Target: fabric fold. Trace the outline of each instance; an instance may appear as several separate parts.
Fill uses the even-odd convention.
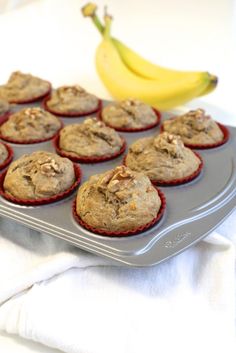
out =
[[[218,352],[223,349],[228,352],[235,350],[235,246],[232,228],[230,232],[231,236],[227,238],[228,222],[231,228],[236,216],[235,212],[218,230],[182,253],[156,266],[138,269],[125,268],[93,255],[72,247],[64,242],[14,224],[1,220],[1,231],[0,258],[7,251],[5,255],[8,277],[4,271],[0,270],[1,296],[5,301],[0,307],[0,331],[16,334],[23,337],[69,353],[89,352],[94,353],[140,353],[145,351],[151,353],[159,351],[169,352],[177,347],[183,352],[189,351],[189,346],[194,353],[204,348]],[[11,226],[19,236],[11,235]]]

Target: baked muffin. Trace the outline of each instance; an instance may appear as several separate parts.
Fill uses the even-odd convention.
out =
[[[184,144],[194,146],[200,145],[204,146],[205,145],[218,144],[224,139],[224,135],[219,125],[208,115],[206,115],[204,109],[199,109],[195,110],[192,110],[187,113],[172,119],[167,120],[163,122],[163,131],[167,131],[167,132],[181,136]]]
[[[11,115],[0,127],[0,134],[1,138],[8,140],[8,141],[26,143],[42,140],[43,141],[47,140],[51,138],[58,132],[62,125],[59,119],[51,114],[38,107],[34,107],[32,108],[26,108],[19,111]]]
[[[6,147],[3,143],[0,143],[0,166],[5,162],[8,157],[9,152],[8,151]]]
[[[107,234],[113,233],[114,235],[118,232],[134,231],[140,227],[144,227],[157,217],[157,215],[161,208],[162,203],[157,191],[152,185],[149,179],[142,173],[135,172],[124,166],[119,166],[114,169],[101,174],[95,175],[89,178],[78,190],[76,201],[76,213],[85,227],[95,229],[97,233],[104,232]]]
[[[112,103],[104,107],[100,115],[101,119],[108,125],[120,131],[136,131],[145,130],[151,128],[159,124],[161,118],[160,113],[155,110],[146,104],[138,100],[132,99],[128,99],[121,101]]]
[[[66,156],[76,158],[72,160],[87,158],[91,161],[91,158],[101,158],[106,157],[109,159],[120,154],[123,151],[124,141],[116,131],[95,118],[87,118],[83,123],[79,124],[73,124],[65,126],[59,133],[58,149],[58,153],[64,155],[66,152]]]
[[[4,100],[0,99],[0,117],[4,115],[9,111],[10,107],[8,102]]]
[[[200,168],[202,163],[200,158],[189,148],[185,147],[180,137],[165,132],[153,137],[146,137],[138,140],[131,145],[125,160],[125,163],[129,168],[138,172],[142,172],[150,178],[154,182],[162,184],[180,183],[188,181],[195,177],[197,172],[200,172]]]
[[[47,110],[57,115],[66,116],[75,116],[86,115],[94,112],[99,109],[100,101],[97,97],[92,94],[88,93],[85,89],[77,85],[73,86],[64,86],[60,87],[51,93],[51,96],[45,100],[44,105]]]
[[[44,151],[37,151],[30,154],[24,155],[15,161],[11,163],[5,176],[3,186],[5,193],[21,200],[35,200],[52,197],[61,194],[71,187],[75,181],[75,173],[73,164],[70,160],[61,157],[55,154]]]
[[[30,74],[25,74],[19,71],[17,71],[12,73],[8,81],[5,85],[0,86],[0,98],[5,100],[11,103],[23,103],[32,102],[39,99],[43,97],[49,93],[51,89],[51,84],[47,81],[41,79]]]
[[[10,164],[13,158],[14,152],[12,148],[8,145],[0,142],[0,170],[2,170]]]

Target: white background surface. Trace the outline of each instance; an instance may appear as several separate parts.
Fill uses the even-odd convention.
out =
[[[235,5],[233,0],[142,0],[138,1],[132,0],[106,0],[97,2],[101,9],[107,3],[110,13],[114,15],[113,35],[120,39],[131,47],[156,63],[174,68],[194,70],[207,70],[219,76],[219,85],[216,91],[210,95],[202,98],[203,101],[211,104],[209,113],[214,113],[214,105],[222,109],[222,116],[218,115],[216,119],[236,126],[235,84],[236,80],[234,34],[235,30],[234,21]],[[96,29],[88,19],[84,19],[80,13],[80,7],[86,2],[78,0],[42,0],[34,2],[28,6],[2,14],[0,18],[1,47],[6,49],[6,55],[1,54],[0,82],[5,82],[11,71],[18,69],[38,75],[49,80],[56,86],[63,84],[78,83],[103,98],[108,98],[109,96],[96,74],[94,63],[94,51],[100,39]],[[0,352],[28,353],[33,352],[47,353],[56,351],[32,342],[28,342],[13,336],[0,335]],[[0,0],[0,8],[5,6],[6,1]],[[200,105],[201,101],[195,101],[194,105]],[[223,115],[224,110],[230,113]],[[12,5],[14,1],[7,4]]]

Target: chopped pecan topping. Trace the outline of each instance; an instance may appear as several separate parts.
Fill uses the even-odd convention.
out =
[[[132,115],[133,118],[136,118],[136,113],[137,107],[141,104],[138,100],[132,99],[128,99],[124,101],[121,101],[120,105],[122,109],[128,113],[128,114]]]
[[[87,94],[87,92],[81,86],[77,85],[73,86],[63,86],[58,89],[58,93],[61,98],[65,98],[64,97],[69,95],[71,96],[75,96],[83,94]]]
[[[129,206],[130,206],[131,211],[132,210],[136,210],[137,208],[135,201],[131,201]]]
[[[164,132],[156,137],[153,142],[156,149],[160,150],[171,155],[172,156],[176,158],[180,158],[184,155],[183,154],[184,145],[180,137],[175,135]]]
[[[210,116],[205,114],[205,112],[204,110],[199,108],[199,109],[196,110],[192,110],[185,114],[179,117],[179,119],[184,120],[182,121],[193,129],[200,132],[201,131],[208,131],[211,126],[211,122],[212,120]]]
[[[134,177],[132,171],[128,168],[124,166],[118,166],[113,170],[109,172],[107,172],[103,178],[101,180],[99,184],[99,189],[102,190],[106,189],[110,192],[113,193],[117,193],[117,192],[126,188],[129,183],[134,181]]]
[[[91,118],[87,118],[84,122],[84,124],[88,126],[89,127],[105,127],[106,125],[102,122],[98,120],[96,119],[98,118],[94,118],[90,117]]]
[[[54,159],[49,157],[45,160],[38,160],[38,164],[40,165],[40,170],[42,174],[49,176],[55,176],[56,173],[60,173],[61,171],[58,164]]]
[[[23,113],[23,114],[33,119],[37,117],[41,117],[44,112],[41,108],[37,107],[33,107],[35,108],[27,108],[21,112]]]

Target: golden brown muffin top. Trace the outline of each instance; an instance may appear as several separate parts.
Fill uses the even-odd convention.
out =
[[[85,113],[92,110],[96,109],[98,105],[99,99],[94,95],[89,93],[79,85],[75,85],[73,86],[62,86],[52,92],[50,99],[47,102],[47,106],[51,109],[56,111],[60,113]]]
[[[197,170],[201,162],[199,158],[195,155],[193,151],[186,147],[184,145],[180,137],[165,132],[156,136],[143,138],[136,141],[130,146],[128,154],[126,158],[126,165],[130,168],[136,171],[145,173],[151,180],[155,180],[167,182],[172,180],[179,179],[189,176]]]
[[[135,172],[124,166],[120,166],[101,174],[90,177],[88,181],[83,184],[79,189],[77,196],[77,205],[76,207],[78,215],[88,224],[96,228],[111,231],[118,231],[131,230],[145,224],[149,223],[152,219],[156,217],[161,205],[161,201],[157,192],[149,180],[144,174]]]
[[[34,98],[47,93],[50,89],[50,83],[42,79],[37,77],[30,74],[26,74],[19,71],[15,71],[10,75],[8,82],[4,85],[0,85],[0,98],[1,98],[9,102],[16,100],[17,101],[33,99]]]
[[[107,126],[102,122],[94,118],[87,118],[83,123],[79,124],[73,124],[65,126],[60,132],[60,136],[59,145],[62,150],[72,153],[76,156],[101,156],[114,153],[120,150],[123,144],[122,140],[118,133],[113,129]]]
[[[0,144],[0,164],[1,164],[7,159],[8,155],[8,151],[6,147],[1,142]]]
[[[206,144],[210,143],[219,142],[223,140],[223,134],[216,122],[212,119],[210,115],[206,115],[205,111],[200,108],[196,110],[192,110],[187,113],[169,120],[164,121],[163,125],[164,127],[164,131],[178,135],[180,135],[184,143],[193,144]]]
[[[104,122],[116,128],[142,128],[151,124],[155,123],[157,119],[156,115],[152,108],[146,104],[136,99],[129,99],[121,101],[112,103],[103,108],[102,114],[102,118]]]
[[[46,139],[51,137],[61,128],[61,123],[59,119],[51,114],[38,107],[31,108],[26,108],[19,111],[11,115],[6,122],[2,124],[0,128],[1,134],[5,137],[11,138],[16,141],[25,140],[29,140]]]
[[[56,195],[68,189],[73,183],[75,179],[75,176],[73,164],[69,159],[61,157],[53,153],[42,151],[37,151],[30,154],[21,156],[21,157],[12,163],[8,169],[4,182],[4,188],[7,193],[21,199],[39,199]]]

